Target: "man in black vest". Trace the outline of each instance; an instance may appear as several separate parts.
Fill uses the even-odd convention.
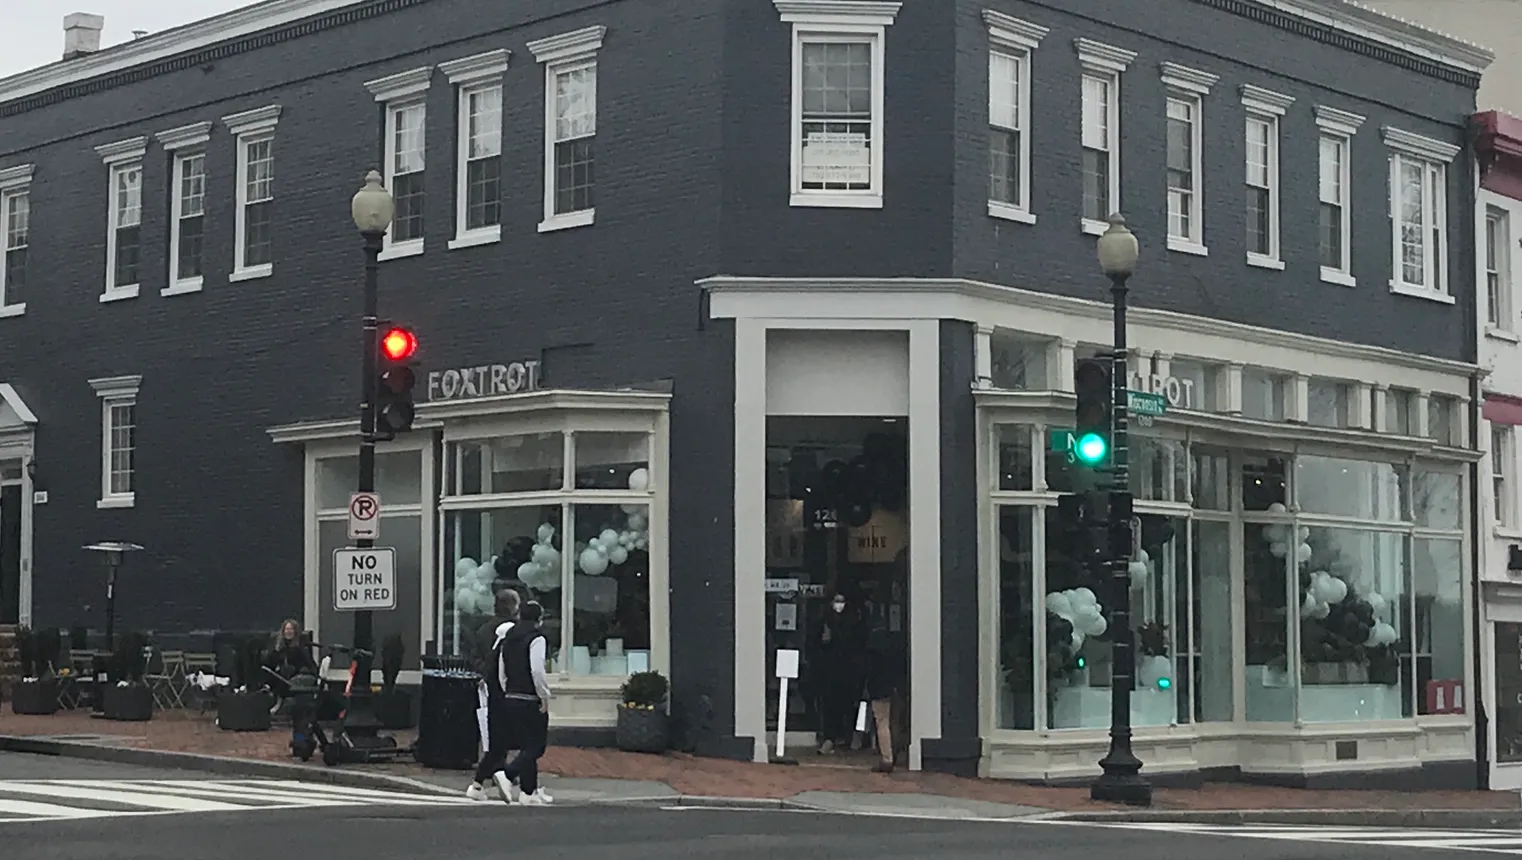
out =
[[[543,611],[539,603],[531,601],[521,607],[518,621],[499,641],[497,647],[506,724],[518,745],[518,755],[507,766],[492,775],[507,802],[525,805],[547,805],[551,799],[538,784],[538,760],[544,753],[547,743],[549,688],[545,667],[547,644],[540,627]]]
[[[496,617],[478,631],[475,644],[476,668],[482,676],[479,694],[480,707],[487,709],[486,730],[482,739],[483,753],[474,778],[467,790],[467,797],[473,800],[487,800],[482,782],[503,766],[513,742],[513,733],[507,719],[501,682],[500,659],[493,659],[498,653],[497,646],[512,628],[519,612],[520,596],[512,589],[503,589],[496,594]],[[503,789],[503,800],[509,797]]]

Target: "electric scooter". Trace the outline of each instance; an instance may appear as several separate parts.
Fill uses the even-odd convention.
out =
[[[334,644],[324,649],[315,690],[293,689],[291,693],[298,698],[293,707],[293,732],[291,744],[293,756],[307,762],[321,748],[324,765],[333,766],[343,763],[377,763],[412,754],[412,747],[400,747],[393,736],[379,734],[380,723],[372,713],[354,713],[351,709],[353,692],[357,679],[357,668],[361,658],[374,657],[370,652]],[[347,653],[351,657],[347,680],[341,699],[321,688],[335,653]],[[336,708],[336,718],[327,718]]]

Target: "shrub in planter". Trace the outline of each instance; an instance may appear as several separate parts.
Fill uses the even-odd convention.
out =
[[[230,690],[223,690],[217,701],[217,724],[222,730],[244,732],[269,730],[271,726],[271,711],[274,701],[261,682],[265,637],[250,637],[238,643],[235,656],[233,682],[235,686]]]
[[[56,678],[49,672],[44,672],[39,665],[39,640],[33,630],[25,625],[16,630],[15,639],[20,665],[21,677],[12,689],[11,712],[21,715],[48,715],[58,711],[58,687]]]
[[[381,650],[382,690],[372,698],[373,710],[384,729],[406,729],[414,727],[411,692],[397,688],[396,683],[405,655],[405,644],[400,634],[390,634],[383,640]]]
[[[113,670],[114,682],[103,690],[102,711],[106,719],[125,721],[145,721],[153,718],[154,702],[151,690],[144,681],[147,659],[147,639],[143,634],[134,632],[120,636],[113,654]]]
[[[669,688],[667,680],[659,672],[648,671],[632,674],[623,685],[621,700],[617,711],[616,744],[619,749],[631,752],[662,753],[669,747],[669,729],[666,705]]]

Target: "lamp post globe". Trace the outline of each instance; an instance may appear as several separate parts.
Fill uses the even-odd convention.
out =
[[[364,186],[354,195],[351,205],[351,212],[354,224],[361,234],[384,234],[389,228],[394,216],[395,206],[393,198],[383,185],[381,174],[375,170],[371,170],[366,177]]]
[[[1134,272],[1139,253],[1139,244],[1137,238],[1128,228],[1124,217],[1116,212],[1108,218],[1109,228],[1099,238],[1097,244],[1099,263],[1104,274],[1113,279],[1129,277]]]

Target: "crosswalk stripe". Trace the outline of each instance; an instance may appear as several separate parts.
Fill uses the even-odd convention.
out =
[[[1319,842],[1374,846],[1478,851],[1499,854],[1522,856],[1522,831],[1493,829],[1456,830],[1450,829],[1348,827],[1329,825],[1222,825],[1183,823],[1130,822],[1100,825],[1104,827],[1195,835],[1246,838],[1265,840]]]
[[[210,793],[224,800],[252,801],[261,806],[298,806],[325,807],[349,805],[354,801],[343,799],[332,799],[309,796],[297,796],[287,791],[263,790],[256,788],[239,786],[220,781],[198,780],[168,780],[151,782],[143,781],[128,784],[132,791],[155,795],[203,797]],[[56,780],[56,784],[84,787],[88,788],[97,783],[87,780]]]
[[[369,801],[392,802],[401,801],[416,803],[453,805],[471,802],[462,797],[403,792],[399,791],[394,792],[333,785],[317,785],[295,781],[281,780],[261,781],[256,784],[282,787],[295,791],[312,793],[339,798],[346,798],[358,801]],[[240,780],[237,784],[247,784]]]
[[[92,788],[36,782],[8,782],[0,783],[0,792],[59,798],[67,800],[92,800],[124,805],[187,812],[208,812],[240,810],[246,808],[235,804],[201,798],[161,796],[149,799],[141,793],[123,789]]]
[[[109,817],[116,813],[106,810],[96,810],[23,800],[18,800],[0,797],[0,815],[30,818],[61,819],[75,819]]]

